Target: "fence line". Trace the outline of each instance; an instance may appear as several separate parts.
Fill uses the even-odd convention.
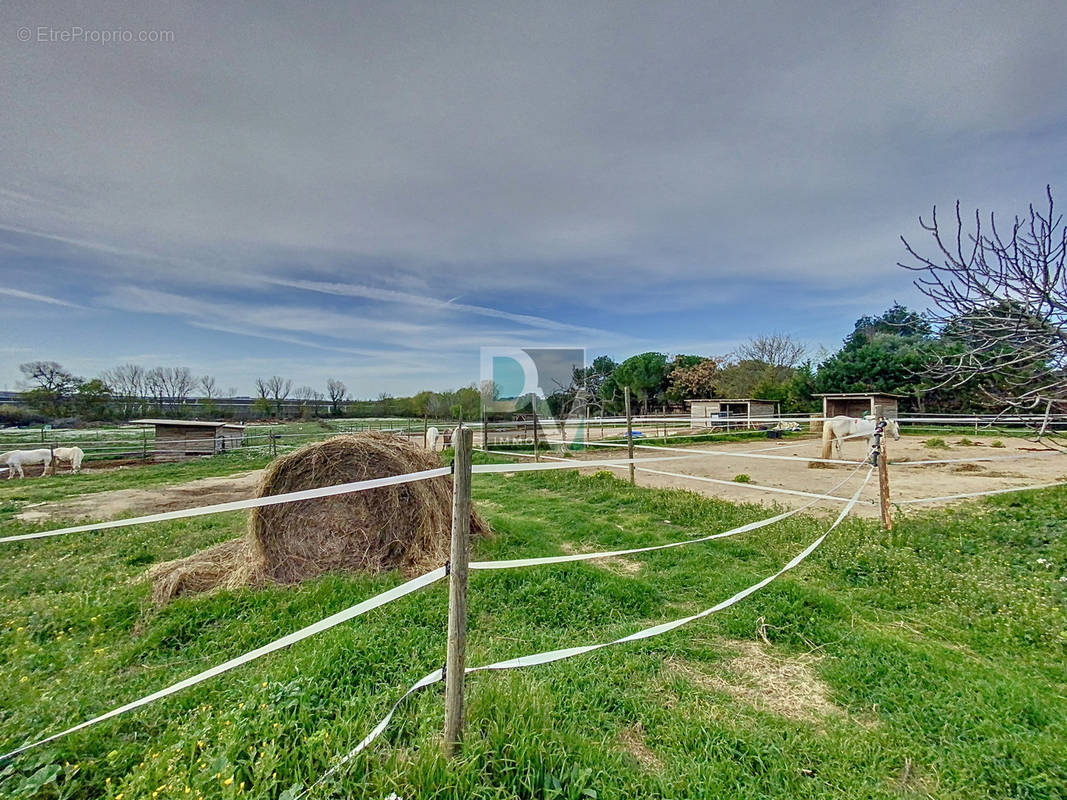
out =
[[[0,763],[21,753],[166,697],[281,649],[401,598],[445,577],[447,568],[440,567],[285,636],[209,669],[60,732],[22,746],[0,756]],[[468,566],[474,570],[492,570],[554,564],[619,556],[682,546],[732,536],[767,526],[798,513],[804,509],[797,509],[776,516],[746,524],[730,530],[690,540],[626,550],[500,561],[473,562]],[[560,465],[523,465],[546,470]],[[855,471],[837,485],[842,485],[854,476]]]
[[[678,452],[690,454],[709,455],[723,457],[734,457],[758,459],[796,461],[812,463],[823,463],[853,466],[864,462],[836,459],[825,459],[813,457],[771,455],[763,453],[749,452],[714,451],[686,449],[663,446],[640,445],[634,444],[635,449],[653,450],[663,452]],[[596,442],[582,443],[587,447],[627,447],[626,444],[603,442]],[[558,440],[553,440],[547,443],[559,445],[568,445],[572,443]]]
[[[228,512],[363,491],[381,487],[449,475],[451,471],[448,466],[417,472],[267,496],[154,514],[145,516],[78,525],[69,527],[0,538],[0,543],[6,543],[51,537],[73,533],[102,530]],[[569,462],[558,464],[530,465],[478,465],[473,468],[476,474],[504,472],[528,471],[532,468],[546,470],[576,468],[584,466],[609,466],[620,463],[626,464],[626,459],[594,462]],[[655,458],[645,458],[639,460],[651,462],[683,459],[688,456],[667,456]]]
[[[0,756],[0,763],[29,750],[166,697],[281,649],[396,600],[435,582],[445,576],[445,568],[441,567],[314,623],[299,630],[158,691],[145,696],[60,732],[22,746]]]
[[[732,606],[769,584],[804,561],[843,520],[852,509],[860,494],[869,481],[873,471],[871,467],[859,488],[828,529],[775,573],[740,591],[723,601],[698,613],[649,627],[611,641],[541,652],[477,667],[466,668],[465,675],[485,671],[497,671],[530,667],[564,660],[612,646],[654,637],[668,632]],[[387,714],[375,726],[368,735],[309,787],[305,794],[334,775],[357,755],[377,739],[386,728],[399,707],[407,697],[421,689],[444,680],[444,671],[438,668],[414,683],[393,705]]]
[[[465,674],[525,667],[554,662],[614,645],[654,637],[729,607],[756,592],[805,560],[855,507],[873,472],[873,467],[850,499],[783,490],[816,498],[800,508],[700,538],[625,550],[471,563],[470,569],[491,570],[609,558],[682,546],[722,538],[761,528],[803,511],[821,499],[841,500],[846,504],[831,526],[780,570],[717,604],[696,614],[647,628],[616,640],[534,654],[465,670]],[[0,762],[51,741],[144,706],[295,643],[403,597],[441,579],[447,573],[443,566],[283,637],[170,686],[74,726],[0,756]],[[126,520],[118,520],[3,538],[1,543],[209,514],[334,495],[444,476],[451,470],[444,467],[407,474],[158,514]],[[759,458],[812,461],[821,459],[685,450],[637,445],[642,449],[677,451],[685,455],[648,458],[595,461],[559,460],[549,464],[493,464],[474,467],[476,473],[539,471],[601,466],[618,467],[630,464],[681,459],[705,455],[740,455]],[[444,679],[440,668],[413,684],[369,734],[319,781],[330,776],[384,732],[399,705],[413,692]],[[937,501],[1067,485],[1066,481],[1033,486],[904,501],[900,504]],[[830,493],[851,480],[865,462],[830,461],[856,467]],[[699,476],[678,476],[702,480]],[[772,491],[772,487],[757,487]]]
[[[1050,483],[983,491],[936,497],[932,497],[895,501],[897,505],[916,504],[977,497],[1041,489],[1067,485],[1067,481],[1058,481]]]

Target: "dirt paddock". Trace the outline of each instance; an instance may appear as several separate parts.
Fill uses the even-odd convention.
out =
[[[813,469],[808,462],[730,457],[730,453],[752,453],[817,458],[822,444],[815,438],[682,445],[684,450],[712,450],[722,454],[651,463],[647,469],[730,481],[728,486],[638,471],[637,482],[641,486],[687,489],[719,499],[795,508],[811,501],[807,497],[762,491],[763,486],[825,494],[854,468],[839,465]],[[890,461],[1022,457],[995,461],[916,466],[893,465],[890,469],[890,487],[894,503],[906,499],[977,492],[1067,480],[1067,455],[1046,449],[1027,440],[1004,438],[1004,448],[992,448],[987,438],[977,445],[959,445],[960,437],[947,437],[948,449],[925,447],[924,437],[904,436],[898,441],[888,441]],[[148,514],[254,497],[261,470],[236,475],[208,478],[170,486],[108,491],[25,507],[16,517],[26,522],[42,522],[54,519],[108,519],[125,514]],[[861,516],[877,517],[877,482],[870,481],[854,511]],[[626,457],[623,448],[594,448],[578,456],[582,461]],[[845,459],[862,458],[867,450],[865,442],[846,442]],[[841,502],[818,501],[813,509],[824,511],[840,510]],[[857,477],[833,494],[847,498],[855,489]],[[946,505],[949,501],[901,506],[910,511]],[[637,457],[653,457],[669,453],[638,449]],[[734,483],[734,477],[747,474],[750,483]],[[613,470],[617,476],[626,477],[626,467]],[[477,499],[477,480],[473,490]]]
[[[655,474],[639,469],[636,474],[637,485],[664,488],[680,488],[731,501],[781,505],[791,509],[808,503],[813,498],[761,491],[764,486],[822,494],[827,492],[855,468],[842,465],[820,465],[820,469],[808,467],[810,462],[731,457],[729,453],[749,453],[818,458],[822,441],[812,438],[681,445],[684,450],[711,450],[723,454],[652,463],[646,469],[731,481],[731,486]],[[949,448],[928,448],[923,442],[930,437],[905,436],[887,443],[890,462],[998,457],[995,461],[916,466],[894,465],[890,467],[890,488],[893,501],[1002,489],[1067,480],[1067,454],[1049,450],[1028,440],[1005,438],[1001,449],[988,446],[992,439],[982,439],[978,445],[960,445],[961,436],[943,437]],[[873,478],[862,494],[854,513],[877,518],[878,483]],[[626,457],[624,448],[594,448],[578,457],[584,460]],[[843,458],[859,460],[867,454],[866,441],[845,442]],[[859,476],[832,494],[848,498],[858,485]],[[902,505],[909,511],[945,506],[947,502]],[[815,510],[839,510],[843,504],[833,501],[818,501]],[[653,457],[667,453],[637,449],[635,457]],[[749,483],[734,483],[734,477],[748,475]],[[627,467],[612,469],[615,474],[625,478]]]

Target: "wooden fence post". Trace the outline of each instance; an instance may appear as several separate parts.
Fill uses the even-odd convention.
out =
[[[626,419],[628,458],[632,460],[629,464],[629,479],[631,484],[635,485],[635,466],[632,461],[634,454],[632,419],[630,393],[630,389],[627,385],[624,389],[624,398]]]
[[[447,653],[445,672],[445,720],[443,750],[446,757],[450,758],[456,754],[463,729],[463,686],[465,667],[465,646],[467,611],[467,589],[471,500],[471,469],[473,438],[473,430],[459,426],[453,438],[454,453],[453,472],[453,501],[451,551],[449,565],[449,599]]]
[[[535,393],[530,395],[533,426],[533,437],[535,462],[540,462],[539,449],[538,418],[536,407],[536,397]]]
[[[876,429],[874,456],[876,460],[879,478],[879,495],[880,515],[884,530],[892,531],[892,514],[890,506],[890,496],[888,470],[888,456],[886,444],[886,437],[884,431],[885,421],[883,418]]]

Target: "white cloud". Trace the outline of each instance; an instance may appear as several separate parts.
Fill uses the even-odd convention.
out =
[[[84,307],[74,303],[54,297],[33,293],[17,289],[6,287],[0,287],[0,295],[10,296],[19,299],[79,309]]]

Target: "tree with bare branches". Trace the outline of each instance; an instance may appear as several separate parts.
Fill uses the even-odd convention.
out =
[[[340,416],[342,412],[342,405],[348,401],[348,390],[345,384],[341,380],[330,378],[327,382],[327,392],[331,406],[331,412],[336,416]]]
[[[935,387],[978,388],[1003,407],[1021,411],[1044,411],[1067,406],[1067,229],[1055,211],[1051,186],[1046,187],[1047,204],[1038,209],[1031,203],[1027,216],[1016,216],[1010,226],[999,225],[993,212],[985,224],[981,211],[975,210],[973,225],[965,223],[957,200],[954,224],[943,226],[934,207],[929,223],[919,218],[920,227],[934,240],[930,257],[901,237],[911,261],[898,265],[918,274],[913,284],[934,303],[928,317],[941,327],[942,345],[927,367],[927,376]]]
[[[768,365],[776,370],[791,369],[797,366],[803,360],[807,347],[802,343],[797,341],[787,334],[783,333],[774,333],[752,337],[748,342],[738,347],[735,356],[737,360],[757,361]]]
[[[261,399],[274,402],[276,416],[280,418],[282,414],[282,407],[284,402],[288,397],[293,387],[292,379],[285,379],[279,376],[273,376],[269,379],[257,378],[256,382],[257,390]]]

